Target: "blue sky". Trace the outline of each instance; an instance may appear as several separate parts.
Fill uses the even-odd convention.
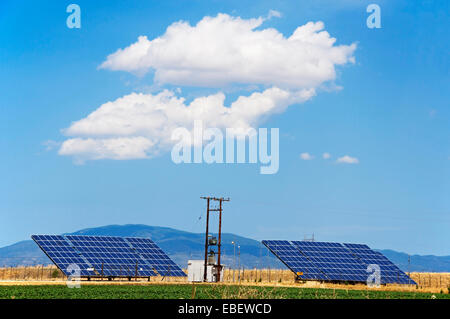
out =
[[[69,29],[66,25],[66,1],[1,1],[0,9],[0,146],[3,151],[0,161],[0,247],[26,238],[35,233],[59,233],[103,225],[136,223],[165,226],[196,232],[203,232],[203,220],[197,220],[204,213],[205,203],[199,197],[203,195],[230,196],[232,201],[225,205],[223,230],[258,239],[300,239],[314,232],[316,240],[365,243],[374,248],[389,248],[410,253],[450,255],[450,179],[449,40],[449,5],[447,1],[380,1],[382,29],[369,29],[366,25],[368,1],[262,1],[78,1],[81,11],[82,29]],[[151,93],[176,86],[169,83],[155,88],[152,71],[141,77],[127,72],[98,69],[108,55],[137,41],[138,36],[145,35],[150,40],[162,35],[173,22],[184,20],[194,25],[204,17],[223,13],[244,19],[267,17],[269,10],[277,10],[282,16],[265,21],[260,28],[274,28],[287,37],[298,27],[310,21],[323,21],[326,31],[337,40],[335,45],[357,45],[353,54],[356,62],[336,66],[337,78],[318,88],[314,97],[305,102],[289,106],[286,111],[271,116],[260,126],[280,129],[280,170],[274,175],[259,175],[259,164],[173,164],[168,152],[150,159],[118,160],[91,160],[79,166],[71,156],[58,155],[58,146],[68,138],[63,131],[75,121],[85,118],[102,104],[135,92]],[[198,96],[225,90],[227,103],[248,92],[231,88],[200,88],[185,86],[181,90],[188,101]],[[345,154],[359,159],[359,164],[338,164],[335,160]],[[314,156],[314,160],[302,160],[299,155],[306,152]],[[324,152],[332,154],[328,161],[321,158]]]

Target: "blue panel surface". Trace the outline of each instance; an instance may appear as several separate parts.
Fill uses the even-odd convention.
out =
[[[367,245],[359,244],[344,244],[344,246],[348,248],[366,267],[372,264],[380,266],[380,279],[382,284],[390,283],[405,284],[416,284],[416,282],[414,281],[382,254],[371,249]]]
[[[96,275],[92,268],[76,251],[73,247],[71,247],[64,237],[55,235],[33,235],[32,238],[44,252],[61,271],[67,276],[74,274],[67,268],[71,265],[77,265],[80,269],[81,273],[79,274],[82,276],[92,276]]]
[[[85,257],[94,268],[98,272],[103,276],[142,276],[147,277],[156,275],[143,258],[136,254],[124,238],[107,236],[92,236],[70,235],[66,237],[80,254]]]
[[[57,266],[67,275],[72,275],[67,269],[68,266],[73,264],[78,265],[81,269],[81,276],[130,277],[147,277],[160,275],[163,276],[187,276],[152,240],[144,238],[135,238],[104,236],[95,236],[73,235],[64,236],[52,235],[33,235],[32,238]]]
[[[327,275],[330,280],[341,281],[348,281],[365,282],[368,276],[366,269],[367,267],[342,245],[340,243],[320,242],[294,241],[292,243],[318,268]]]
[[[155,244],[152,240],[145,238],[126,238],[133,248],[133,251],[144,258],[151,267],[157,271],[160,275],[165,276],[185,276],[187,275]]]
[[[303,274],[299,276],[301,279],[310,280],[330,280],[321,270],[314,265],[292,244],[288,241],[282,240],[265,240],[261,242],[267,247],[289,268],[296,274],[303,273]]]
[[[366,283],[373,271],[368,270],[368,266],[374,264],[380,267],[380,275],[381,284],[417,284],[382,254],[371,249],[367,245],[359,244],[346,244],[326,242],[293,241],[279,240],[265,240],[261,242],[267,247],[289,268],[295,273],[302,272],[306,275],[299,277],[308,280],[341,281],[362,282]]]

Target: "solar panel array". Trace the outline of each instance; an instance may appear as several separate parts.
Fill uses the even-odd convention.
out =
[[[33,235],[32,238],[44,252],[63,273],[68,276],[72,274],[69,266],[75,264],[81,269],[81,276],[86,277],[104,276],[107,277],[148,277],[160,275],[163,276],[187,276],[151,239],[143,238],[115,237],[111,236],[93,236],[71,235],[66,236],[50,235]]]
[[[283,240],[273,240],[275,241],[266,242],[265,245],[288,266],[291,270],[297,274],[302,273],[302,278],[312,280],[328,280],[329,278],[321,271],[309,260],[297,249],[287,241]]]
[[[81,270],[81,276],[94,276],[96,272],[89,270],[91,267],[65,239],[64,237],[56,235],[35,235],[31,237],[55,264],[59,268],[67,275],[71,275],[71,273],[67,270],[69,265],[74,264],[78,265]]]
[[[92,267],[99,271],[102,276],[135,276],[137,272],[141,276],[149,277],[155,274],[145,260],[136,254],[124,239],[120,237],[94,236],[67,236],[67,239],[74,245],[75,249],[81,253],[87,260]]]
[[[136,253],[140,255],[143,259],[147,260],[148,264],[159,273],[163,275],[178,276],[187,276],[152,240],[145,238],[128,238],[128,240],[134,248]]]
[[[325,242],[290,241],[282,240],[264,240],[262,243],[273,253],[292,271],[297,274],[300,279],[307,280],[336,281],[361,282],[366,282],[368,277],[372,272],[367,270],[369,265],[375,264],[380,267],[380,283],[413,284],[417,284],[382,254],[372,250],[367,245],[353,244],[345,244]]]
[[[367,277],[367,271],[366,273],[367,266],[362,265],[351,253],[350,251],[338,243],[314,242],[308,242],[294,241],[293,243],[306,257],[312,261],[315,266],[323,271],[327,275],[330,280],[347,281],[366,281]]]
[[[344,244],[347,248],[353,252],[357,257],[366,267],[371,264],[379,265],[382,274],[381,279],[381,284],[389,283],[412,284],[416,284],[415,282],[388,259],[380,253],[372,250],[367,245],[359,244]]]

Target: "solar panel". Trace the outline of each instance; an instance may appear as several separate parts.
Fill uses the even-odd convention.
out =
[[[323,271],[327,275],[330,280],[345,281],[366,281],[367,277],[366,267],[348,251],[345,247],[338,243],[320,242],[293,241],[292,243],[317,267]]]
[[[145,238],[127,238],[126,240],[131,244],[135,252],[140,256],[147,261],[148,264],[160,274],[166,276],[185,276],[185,273],[163,252],[152,240]]]
[[[160,275],[163,276],[187,276],[151,239],[141,238],[115,237],[109,236],[95,236],[73,235],[64,236],[46,235],[33,235],[32,238],[49,257],[66,275],[70,275],[66,268],[71,264],[77,264],[81,269],[81,276],[93,277],[97,276],[114,277],[148,277]]]
[[[124,238],[119,237],[99,236],[90,236],[70,235],[66,238],[72,243],[76,250],[80,252],[99,273],[104,276],[142,276],[144,277],[155,276],[156,274],[142,257],[136,254]]]
[[[326,242],[291,241],[281,240],[265,240],[261,242],[273,253],[292,271],[297,274],[301,273],[305,274],[298,279],[311,280],[334,281],[366,282],[370,274],[367,270],[369,264],[376,264],[380,266],[381,274],[381,283],[417,284],[384,256],[381,253],[371,250],[368,246],[359,244],[345,244]]]
[[[299,277],[306,280],[329,280],[329,278],[318,268],[314,265],[293,245],[289,241],[281,240],[268,240],[262,242],[265,246],[269,248],[282,262],[296,274],[302,274]]]
[[[348,248],[366,267],[371,264],[377,264],[380,268],[380,280],[382,284],[388,283],[409,284],[416,284],[416,282],[414,281],[382,254],[371,249],[367,245],[359,244],[344,244],[344,246]]]
[[[68,267],[73,264],[79,265],[81,271],[80,276],[94,276],[97,274],[92,270],[92,266],[86,262],[68,242],[62,236],[50,235],[33,235],[32,238],[38,245],[41,249],[64,274],[68,276],[72,274],[72,273]]]

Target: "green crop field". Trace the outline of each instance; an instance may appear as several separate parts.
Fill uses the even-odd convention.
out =
[[[13,286],[0,286],[0,299],[66,299],[70,298],[83,299],[178,299],[214,299],[221,298],[228,299],[245,298],[252,299],[257,298],[266,299],[270,298],[297,299],[383,299],[428,299],[432,298],[443,299],[450,299],[450,294],[445,293],[437,294],[414,292],[402,292],[371,290],[351,290],[300,288],[233,286],[195,285],[101,285],[89,285],[85,284],[78,288],[71,288],[61,285]]]

